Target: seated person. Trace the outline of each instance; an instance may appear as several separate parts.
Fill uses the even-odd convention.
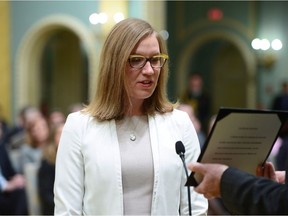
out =
[[[23,175],[16,174],[12,166],[9,156],[3,143],[2,144],[0,140],[0,215],[27,215],[28,212],[27,207],[27,203],[25,189],[25,183]]]

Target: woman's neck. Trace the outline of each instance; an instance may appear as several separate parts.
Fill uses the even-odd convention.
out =
[[[144,113],[143,104],[144,100],[140,100],[142,101],[130,101],[132,102],[126,113],[126,115],[130,116],[137,115],[143,115]]]

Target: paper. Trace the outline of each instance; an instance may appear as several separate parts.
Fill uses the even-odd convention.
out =
[[[265,162],[278,136],[280,130],[286,120],[288,115],[287,112],[276,112],[259,110],[229,109],[222,108],[219,112],[210,134],[207,139],[201,154],[197,162],[206,163],[216,163],[225,164],[229,166],[234,167],[252,174],[255,174],[256,170],[256,166]],[[195,185],[195,179],[198,183],[202,180],[202,176],[192,173],[188,179],[186,185]]]

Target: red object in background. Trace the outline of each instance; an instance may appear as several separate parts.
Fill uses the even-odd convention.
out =
[[[222,19],[223,15],[223,14],[222,10],[221,10],[217,8],[213,8],[209,10],[208,13],[208,18],[213,21],[218,21]]]

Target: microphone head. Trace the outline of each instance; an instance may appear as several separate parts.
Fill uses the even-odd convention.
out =
[[[178,155],[186,153],[185,152],[185,147],[182,142],[183,141],[177,141],[175,145],[176,152]]]

